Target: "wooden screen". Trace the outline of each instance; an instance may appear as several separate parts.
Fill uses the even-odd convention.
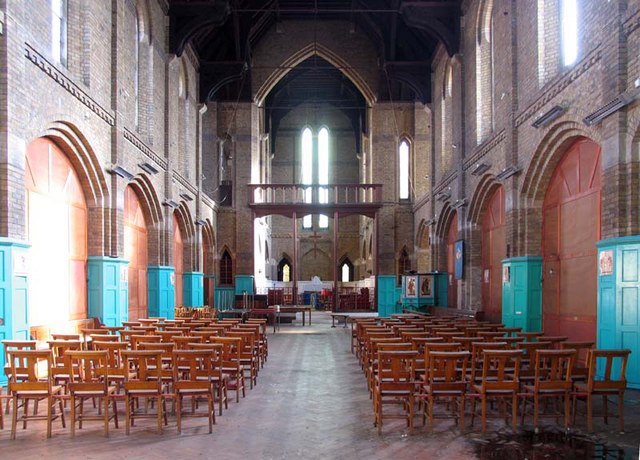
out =
[[[127,186],[124,193],[124,258],[129,261],[128,270],[128,293],[129,305],[128,316],[129,320],[135,320],[139,318],[146,318],[148,314],[147,289],[148,245],[147,228],[143,212],[137,195],[131,186]]]
[[[504,190],[501,185],[492,195],[482,220],[482,304],[486,319],[501,323],[502,317],[502,261],[506,256],[505,225],[504,200]]]
[[[26,214],[28,240],[31,245],[29,252],[29,303],[28,314],[30,326],[46,326],[63,328],[66,321],[87,318],[87,208],[79,179],[66,155],[48,139],[38,139],[28,146],[25,160]]]
[[[595,244],[600,238],[601,197],[600,145],[583,138],[575,142],[564,155],[554,172],[543,204],[543,321],[545,333],[552,335],[566,335],[575,340],[596,340],[597,272],[597,253]]]
[[[457,308],[457,288],[458,282],[455,278],[455,243],[457,239],[458,219],[455,212],[451,220],[447,234],[447,262],[448,284],[448,306],[452,308]]]
[[[174,266],[175,270],[174,274],[175,278],[174,286],[175,298],[175,306],[179,307],[183,306],[183,259],[184,249],[182,237],[178,221],[174,212],[173,221],[173,227],[174,231],[173,235],[174,249]]]

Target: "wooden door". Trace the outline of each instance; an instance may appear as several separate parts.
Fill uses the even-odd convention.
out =
[[[148,317],[147,275],[148,259],[148,239],[146,223],[141,205],[137,195],[131,186],[127,186],[124,193],[124,241],[125,259],[129,261],[128,270],[128,295],[129,305],[128,316],[129,320]]]
[[[492,195],[482,220],[482,305],[486,319],[498,322],[502,321],[502,260],[506,258],[505,224],[504,201],[504,190],[501,185]]]
[[[448,306],[451,308],[457,308],[457,292],[458,280],[455,279],[455,243],[457,239],[458,229],[458,222],[457,213],[454,213],[453,217],[449,225],[447,236],[447,262],[448,284]]]
[[[44,326],[64,328],[66,321],[87,318],[87,207],[79,179],[72,165],[64,152],[48,139],[38,139],[28,146],[25,162],[26,218],[28,239],[31,246],[29,250],[29,300],[28,317],[30,326]]]
[[[600,146],[592,141],[582,138],[571,145],[554,171],[543,205],[543,325],[545,333],[552,335],[566,335],[575,340],[596,340],[597,272],[597,253],[595,244],[600,238],[601,193]]]
[[[174,253],[174,266],[175,270],[174,274],[175,278],[174,284],[175,300],[175,307],[179,307],[183,306],[183,265],[184,247],[181,233],[177,218],[174,212],[173,221],[173,225],[174,233],[173,231]]]

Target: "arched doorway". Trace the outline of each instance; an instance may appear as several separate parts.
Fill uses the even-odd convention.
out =
[[[458,280],[455,279],[455,243],[457,239],[458,229],[458,221],[457,214],[455,211],[449,225],[447,235],[447,262],[448,284],[448,306],[452,308],[457,308],[457,290]]]
[[[212,255],[213,252],[209,237],[209,232],[202,226],[202,240],[203,262],[203,282],[204,304],[206,306],[214,306],[214,278],[211,277],[214,273]]]
[[[596,309],[597,297],[596,284],[597,255],[595,243],[601,238],[601,191],[600,146],[589,139],[580,138],[571,145],[555,169],[545,196],[543,207],[543,325],[545,333],[552,335],[567,335],[573,340],[594,340],[596,336]]]
[[[489,201],[482,220],[482,306],[486,319],[498,322],[502,321],[502,260],[506,258],[505,222],[504,203],[504,189],[501,185],[494,192]]]
[[[148,317],[147,285],[148,245],[147,227],[140,201],[133,187],[127,186],[124,192],[124,258],[129,261],[128,270],[128,295],[129,303],[128,316],[129,320]]]
[[[28,321],[30,326],[44,325],[63,330],[66,321],[87,318],[87,207],[79,179],[70,161],[61,149],[50,140],[42,138],[34,141],[28,146],[25,161],[26,219],[28,240],[31,245],[29,252],[29,298]]]
[[[183,262],[184,246],[178,220],[174,212],[173,219],[173,233],[174,255],[174,289],[175,307],[183,307],[183,286],[184,260]]]

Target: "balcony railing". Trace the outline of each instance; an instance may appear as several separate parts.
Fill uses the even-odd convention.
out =
[[[284,184],[273,184],[249,184],[249,205],[259,214],[290,214],[295,211],[309,213],[319,212],[326,213],[337,211],[369,215],[382,206],[382,184],[328,184],[324,185]]]

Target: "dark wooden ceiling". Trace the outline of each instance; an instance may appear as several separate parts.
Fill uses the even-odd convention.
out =
[[[191,43],[200,59],[200,101],[251,101],[251,51],[268,30],[279,22],[292,19],[318,21],[341,19],[350,21],[368,36],[378,51],[380,79],[380,86],[377,90],[377,99],[382,100],[431,102],[430,66],[437,46],[442,42],[451,56],[458,51],[460,36],[461,0],[267,0],[170,0],[170,51],[180,56],[186,45]],[[291,72],[273,90],[266,103],[273,107],[296,106],[303,102],[313,102],[321,99],[345,110],[362,102],[352,92],[355,88],[339,71],[318,57],[304,62],[296,72]]]

